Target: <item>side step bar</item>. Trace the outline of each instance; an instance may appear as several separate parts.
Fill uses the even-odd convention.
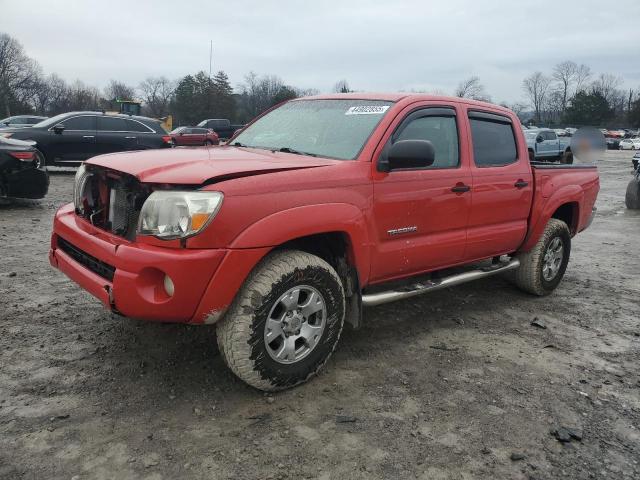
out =
[[[375,306],[419,295],[425,293],[453,286],[516,269],[520,266],[520,261],[516,259],[512,259],[507,263],[497,264],[484,268],[453,275],[433,281],[418,283],[394,290],[385,291],[376,293],[362,295],[362,306]]]

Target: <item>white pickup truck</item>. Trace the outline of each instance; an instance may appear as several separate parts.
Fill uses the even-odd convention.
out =
[[[573,154],[571,150],[570,141],[568,138],[558,137],[554,130],[542,129],[536,129],[524,130],[524,133],[528,149],[530,161],[553,161],[558,160],[564,164],[573,164]]]

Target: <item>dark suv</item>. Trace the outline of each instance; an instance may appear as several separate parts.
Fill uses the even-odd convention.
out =
[[[0,136],[23,140],[33,140],[39,153],[46,165],[70,166],[97,155],[115,152],[171,147],[172,139],[163,128],[160,121],[144,117],[118,114],[107,114],[99,112],[70,112],[47,119],[27,129],[4,129],[0,131]]]

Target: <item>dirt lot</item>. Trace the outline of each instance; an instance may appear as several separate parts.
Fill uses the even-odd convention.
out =
[[[111,315],[97,302],[48,265],[47,254],[51,221],[55,208],[71,199],[73,175],[52,174],[50,195],[42,202],[18,202],[0,208],[0,473],[1,479],[235,479],[254,478],[387,479],[504,478],[523,479],[640,478],[640,252],[640,213],[624,209],[624,189],[630,177],[630,152],[608,153],[600,165],[602,186],[598,216],[590,230],[576,238],[565,280],[551,297],[540,299],[523,294],[501,279],[492,279],[365,311],[366,328],[345,333],[329,365],[316,380],[293,390],[268,397],[244,385],[226,369],[218,353],[213,328],[144,323]],[[560,427],[574,428],[572,441],[561,443],[549,432]],[[536,316],[547,328],[531,326]]]

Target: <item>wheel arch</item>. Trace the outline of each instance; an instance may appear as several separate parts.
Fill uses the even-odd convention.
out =
[[[249,226],[231,242],[230,248],[235,249],[267,247],[278,248],[295,247],[314,254],[313,249],[325,255],[330,251],[340,250],[344,255],[346,261],[356,269],[360,282],[367,282],[370,262],[368,232],[363,212],[354,205],[342,203],[333,203],[297,207],[277,212],[262,219]]]
[[[530,223],[529,232],[518,251],[527,252],[533,248],[542,234],[548,222],[552,217],[563,221],[568,225],[572,237],[578,232],[579,228],[581,215],[580,206],[584,199],[584,192],[579,186],[575,185],[559,189],[544,204],[540,205],[534,204],[534,211],[537,210],[541,212],[536,218],[534,217]]]

